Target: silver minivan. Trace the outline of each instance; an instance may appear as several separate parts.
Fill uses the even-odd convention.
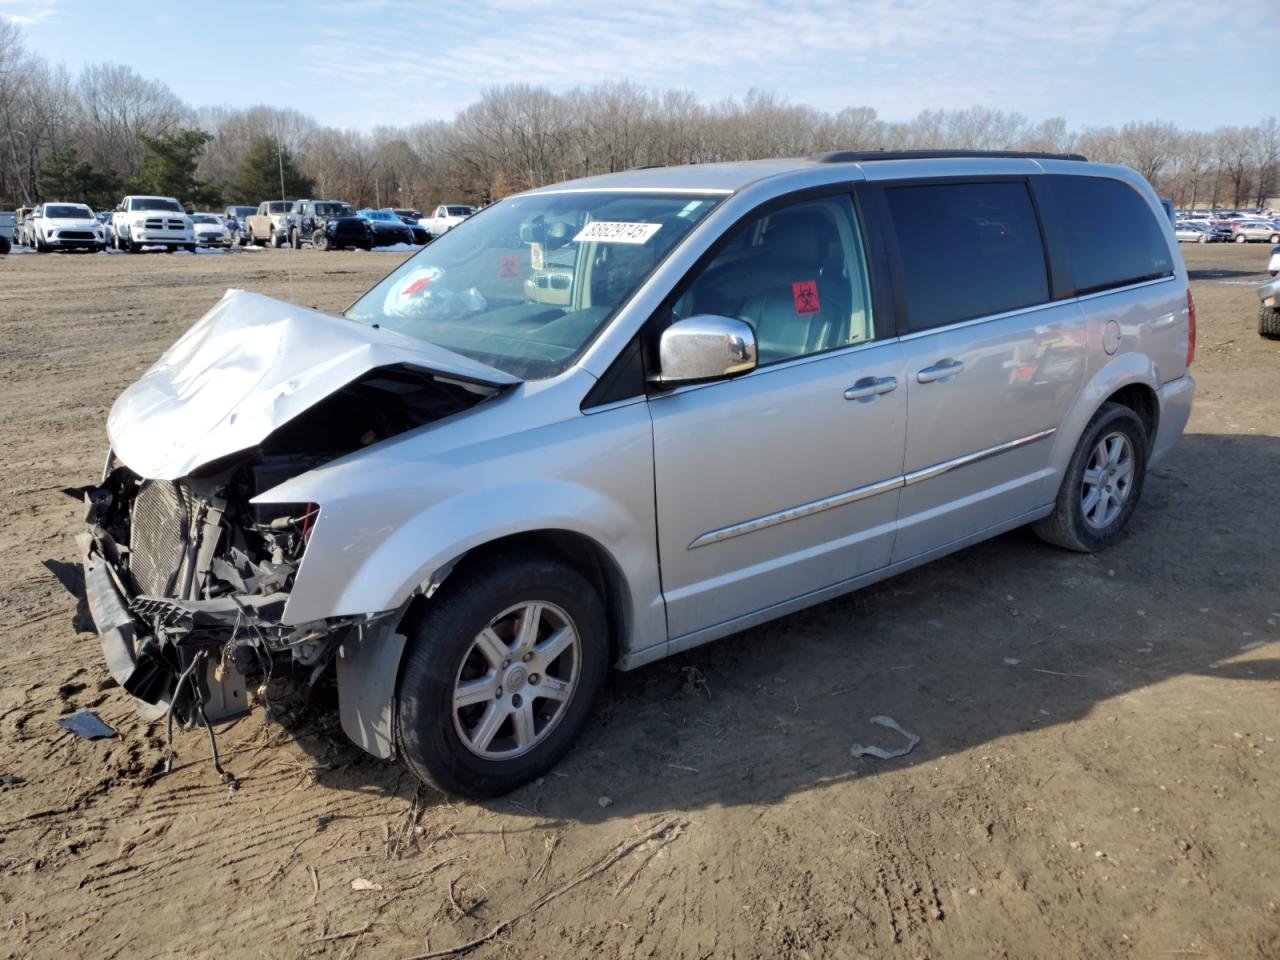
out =
[[[1060,548],[1096,552],[1118,539],[1138,502],[1146,472],[1179,438],[1192,407],[1195,312],[1173,230],[1150,186],[1131,170],[1065,154],[833,153],[811,158],[639,170],[550,186],[496,202],[404,262],[338,317],[232,290],[115,403],[107,422],[110,450],[101,481],[83,490],[89,530],[80,537],[89,601],[111,672],[146,716],[210,725],[241,714],[263,696],[272,665],[293,664],[314,682],[334,669],[343,730],[372,755],[401,758],[418,777],[456,795],[498,795],[548,770],[581,733],[611,665],[628,670],[853,590],[1024,524]]]

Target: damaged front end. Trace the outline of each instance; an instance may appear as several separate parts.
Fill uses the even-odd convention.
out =
[[[299,475],[399,434],[463,412],[510,384],[482,380],[462,357],[452,367],[419,355],[357,325],[253,295],[230,294],[117,402],[108,425],[113,447],[100,484],[70,492],[83,497],[87,530],[78,537],[89,603],[108,667],[145,718],[209,725],[242,715],[263,695],[274,668],[302,670],[313,684],[346,641],[393,636],[397,610],[292,623],[287,606],[312,532],[325,518],[322,504],[269,502],[262,495]],[[233,397],[227,393],[256,364],[254,384]],[[255,356],[253,343],[270,342],[270,351]]]

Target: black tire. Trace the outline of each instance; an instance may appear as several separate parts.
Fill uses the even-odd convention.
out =
[[[313,248],[320,251],[326,251],[330,249],[331,245],[326,233],[322,230],[318,230],[314,232],[312,240]]]
[[[1270,339],[1280,339],[1280,311],[1260,304],[1258,319],[1258,330],[1260,336]]]
[[[178,250],[178,245],[174,244],[168,244],[167,247],[167,253],[174,253]]]
[[[585,726],[606,678],[609,647],[605,611],[595,588],[576,570],[554,559],[534,553],[520,552],[494,557],[491,562],[455,572],[431,600],[413,609],[400,628],[409,638],[398,676],[394,726],[397,748],[407,767],[420,779],[449,794],[472,798],[498,797],[547,772],[569,750]],[[454,682],[477,635],[501,612],[529,600],[554,604],[571,619],[579,638],[578,684],[545,738],[521,755],[508,759],[488,759],[473,753],[456,730],[453,712]]]
[[[1033,524],[1033,529],[1040,538],[1059,547],[1079,552],[1096,552],[1111,546],[1121,535],[1140,499],[1145,479],[1150,442],[1145,426],[1133,410],[1120,404],[1108,402],[1101,407],[1086,427],[1071,458],[1051,514]],[[1094,527],[1085,519],[1081,496],[1085,470],[1095,447],[1103,437],[1112,433],[1122,433],[1128,438],[1132,450],[1133,466],[1131,486],[1121,509],[1116,517],[1104,527]]]
[[[284,240],[279,233],[273,232],[270,238],[270,247],[278,249],[283,246]]]
[[[11,242],[7,236],[0,235],[0,255],[6,255],[10,253],[11,247]]]
[[[1235,237],[1234,242],[1239,243],[1247,243],[1247,238],[1244,234],[1239,234]]]

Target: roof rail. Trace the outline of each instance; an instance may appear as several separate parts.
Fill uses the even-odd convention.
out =
[[[808,159],[822,163],[854,163],[887,160],[985,158],[1007,158],[1088,161],[1084,155],[1076,153],[1061,153],[1001,150],[881,150],[877,151],[835,151],[811,155]]]

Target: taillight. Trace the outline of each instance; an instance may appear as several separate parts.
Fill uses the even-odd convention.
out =
[[[1187,344],[1186,365],[1190,366],[1195,358],[1196,344],[1196,309],[1192,292],[1188,288],[1187,296],[1188,340]]]

